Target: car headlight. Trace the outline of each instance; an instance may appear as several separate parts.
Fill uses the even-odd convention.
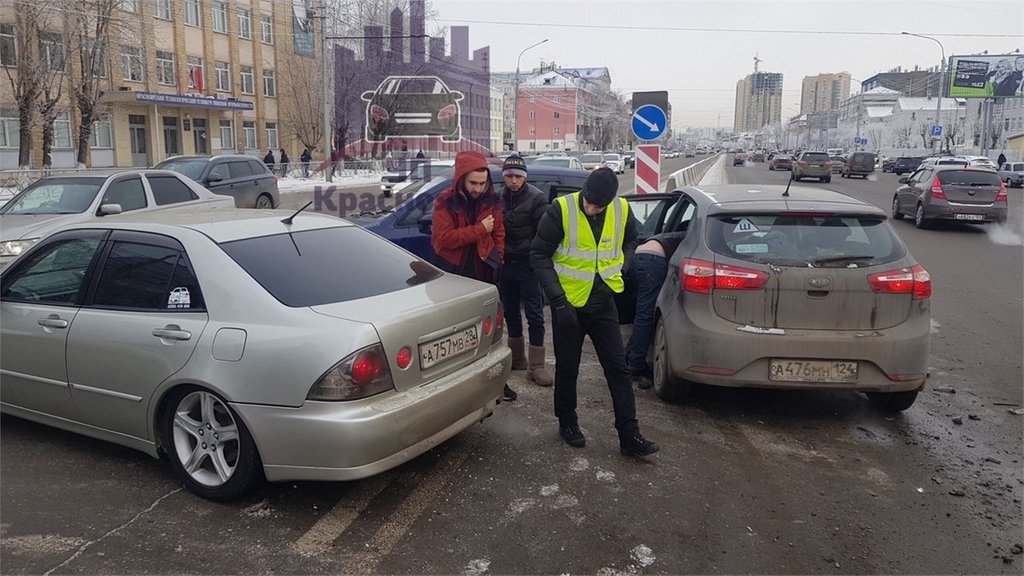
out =
[[[0,242],[0,256],[4,256],[15,257],[19,256],[40,240],[37,238],[33,238],[31,239],[25,239]]]

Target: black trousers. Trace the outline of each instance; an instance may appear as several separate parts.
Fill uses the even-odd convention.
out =
[[[577,425],[577,384],[584,337],[589,336],[593,344],[603,370],[612,400],[614,413],[614,424],[621,438],[638,431],[634,394],[625,363],[624,347],[619,326],[617,310],[612,297],[601,297],[599,301],[590,301],[582,308],[575,308],[578,324],[576,329],[564,327],[557,322],[553,310],[553,338],[555,362],[554,397],[554,410],[561,426]]]
[[[543,346],[545,330],[541,289],[535,274],[528,262],[507,263],[503,268],[498,287],[504,311],[507,333],[510,338],[519,338],[523,336],[523,327],[522,312],[524,311],[528,322],[529,344],[533,346]]]

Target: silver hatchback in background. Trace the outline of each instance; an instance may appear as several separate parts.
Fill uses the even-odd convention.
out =
[[[687,231],[684,239],[669,261],[669,274],[658,296],[653,360],[655,393],[664,400],[682,400],[693,382],[721,386],[846,390],[864,392],[883,409],[897,411],[910,407],[925,384],[930,337],[930,275],[913,258],[880,209],[859,200],[821,188],[792,187],[786,196],[780,186],[753,187],[745,185],[686,188],[673,210],[685,216],[675,228]]]

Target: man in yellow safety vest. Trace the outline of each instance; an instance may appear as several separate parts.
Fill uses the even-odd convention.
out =
[[[634,394],[627,369],[614,295],[624,290],[623,270],[628,254],[636,245],[638,224],[625,199],[616,198],[618,179],[612,170],[603,167],[595,170],[588,178],[582,191],[558,198],[546,210],[531,246],[531,262],[551,305],[555,362],[554,407],[562,440],[571,446],[581,448],[587,443],[577,418],[577,381],[584,337],[589,335],[602,366],[612,400],[621,453],[631,456],[649,456],[660,448],[640,433],[636,415]]]

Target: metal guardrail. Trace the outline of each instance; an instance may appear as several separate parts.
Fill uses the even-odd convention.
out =
[[[668,176],[666,183],[666,191],[671,191],[683,186],[693,186],[698,184],[718,159],[721,154],[715,154],[696,163],[674,172]]]

